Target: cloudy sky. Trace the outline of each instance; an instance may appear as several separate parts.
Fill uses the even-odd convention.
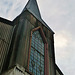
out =
[[[65,75],[75,75],[75,37],[74,33],[75,29],[75,24],[74,26],[75,22],[75,0],[37,0],[41,14],[41,15],[43,19],[51,28],[55,33],[55,50],[56,62],[64,74]],[[20,14],[26,4],[28,0],[0,0],[0,17],[7,18],[5,19],[13,20],[16,16]]]

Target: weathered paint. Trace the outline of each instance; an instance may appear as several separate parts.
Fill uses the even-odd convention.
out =
[[[46,46],[47,51],[46,52],[47,54],[44,56],[47,56],[46,59],[45,64],[46,62],[45,70],[45,75],[48,73],[50,75],[51,72],[51,75],[56,75],[54,74],[55,72],[54,66],[55,62],[54,56],[55,58],[53,51],[54,53],[54,49],[53,46],[54,48],[53,43],[54,45],[53,38],[53,33],[49,32],[51,31],[49,30],[40,22],[30,13],[27,11],[26,12],[22,12],[24,13],[19,16],[13,21],[15,26],[16,26],[14,32],[11,45],[10,47],[12,48],[10,48],[11,54],[9,58],[8,69],[15,65],[15,64],[19,64],[20,65],[26,69],[28,69],[28,58],[29,60],[28,56],[30,45],[30,43],[29,43],[31,36],[30,38],[31,34],[31,30],[33,30],[35,28],[39,27],[39,26],[43,29],[41,30],[40,28],[43,37],[44,37],[45,42],[48,42],[48,46],[51,46],[49,47],[48,48],[48,50]],[[48,70],[47,68],[46,70],[46,67],[48,67],[50,68]],[[51,64],[51,67],[50,67],[49,66],[49,64]],[[46,55],[48,54],[48,56]],[[52,62],[51,60],[52,58]]]
[[[3,67],[5,64],[9,50],[10,46],[13,33],[14,29],[14,27],[10,25],[0,22],[0,74],[1,72],[4,67]]]

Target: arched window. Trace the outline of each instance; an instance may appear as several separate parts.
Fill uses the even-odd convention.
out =
[[[28,59],[28,68],[27,66],[28,71],[35,75],[49,75],[49,64],[48,59],[49,61],[48,54],[48,45],[47,40],[41,27],[39,25],[39,27],[32,29],[31,33],[30,42],[29,50]]]
[[[38,31],[34,31],[32,35],[31,49],[30,57],[29,70],[31,72],[35,75],[44,75],[44,43],[39,31],[37,30]]]

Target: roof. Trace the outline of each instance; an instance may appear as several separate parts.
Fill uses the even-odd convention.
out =
[[[13,22],[6,19],[0,17],[0,22],[1,22],[5,23],[9,25],[13,25]]]
[[[28,10],[33,14],[40,18],[41,18],[41,15],[39,10],[38,7],[36,0],[29,0],[22,12],[26,10],[27,9]]]
[[[57,65],[55,63],[55,67],[57,71],[58,71],[60,75],[64,75]]]
[[[38,5],[36,0],[29,0],[22,12],[25,12],[27,10],[37,18],[42,24],[46,27],[53,33],[54,33],[50,27],[45,23],[41,17],[40,11],[39,10]]]

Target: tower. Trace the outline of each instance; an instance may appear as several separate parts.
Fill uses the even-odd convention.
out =
[[[8,30],[12,31],[10,32],[12,33],[8,33],[11,38],[10,40],[9,47],[7,50],[8,51],[6,55],[6,58],[4,60],[3,65],[1,70],[1,74],[4,75],[34,75],[32,74],[37,75],[56,75],[55,59],[54,48],[54,33],[51,29],[43,20],[40,14],[39,7],[38,9],[37,1],[35,0],[29,0],[27,4],[20,15],[15,18],[12,22],[10,20],[10,22],[6,20],[3,21],[1,18],[2,22],[6,23],[7,21],[7,24],[10,23],[10,26]],[[0,55],[4,57],[5,55]],[[2,30],[1,32],[3,32]],[[1,60],[3,60],[2,58]]]

